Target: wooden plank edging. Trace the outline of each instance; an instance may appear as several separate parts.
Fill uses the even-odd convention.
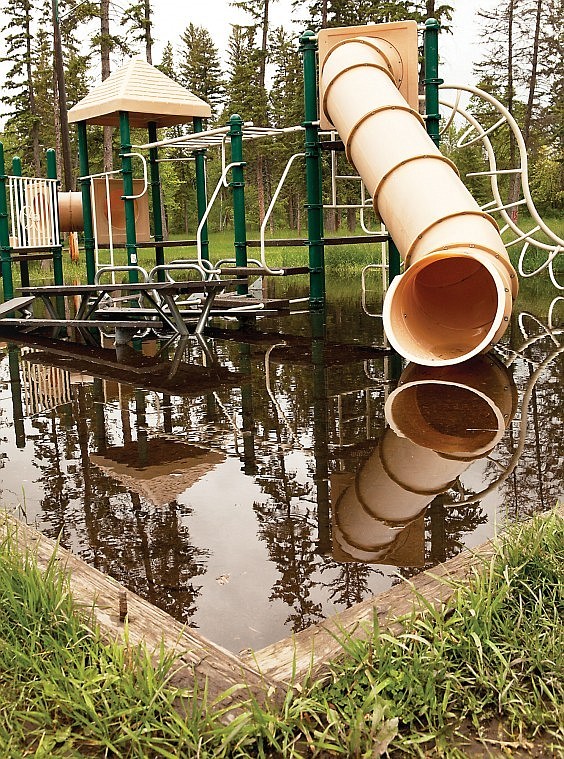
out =
[[[243,658],[270,679],[288,685],[301,682],[309,675],[314,676],[320,674],[329,662],[343,654],[343,648],[339,641],[347,637],[365,637],[372,628],[376,614],[380,630],[396,633],[401,632],[402,624],[396,620],[423,606],[420,597],[437,608],[445,604],[453,595],[455,591],[450,582],[464,580],[472,572],[496,553],[495,542],[488,541],[472,549],[465,549],[457,556],[429,570],[421,572],[409,581],[403,581],[391,588],[321,622],[257,651],[245,654]],[[564,502],[554,509],[559,515],[564,516]]]
[[[397,619],[421,607],[421,597],[437,608],[444,605],[454,593],[451,581],[461,581],[496,553],[495,543],[488,541],[471,550],[465,549],[458,556],[393,587],[319,623],[257,651],[239,657],[215,644],[102,573],[26,524],[5,512],[0,521],[0,537],[12,530],[16,545],[21,552],[29,550],[36,558],[39,568],[45,570],[55,553],[63,570],[68,573],[71,592],[78,607],[93,615],[103,635],[109,639],[124,642],[125,626],[120,620],[120,601],[127,595],[128,621],[127,638],[130,645],[143,644],[156,655],[162,645],[167,652],[176,653],[178,666],[170,680],[171,686],[192,689],[196,681],[201,693],[206,686],[211,703],[230,688],[234,690],[218,702],[218,707],[227,708],[223,718],[229,722],[236,710],[251,694],[261,701],[276,691],[284,692],[289,684],[302,682],[307,675],[316,675],[343,652],[340,642],[345,636],[366,637],[376,614],[381,631],[400,632],[402,625]],[[564,502],[554,509],[560,516],[564,516]]]
[[[218,708],[234,709],[252,694],[260,701],[264,700],[268,689],[274,684],[249,664],[225,649],[210,641],[131,591],[112,578],[104,574],[28,525],[3,511],[0,515],[0,538],[9,533],[13,534],[15,545],[23,554],[27,551],[36,558],[38,567],[44,571],[55,554],[62,571],[68,573],[71,593],[78,609],[83,609],[88,617],[92,614],[103,635],[107,639],[125,643],[126,627],[120,619],[120,601],[123,606],[124,593],[127,600],[127,641],[129,645],[145,645],[148,651],[157,657],[162,645],[166,653],[176,653],[177,665],[169,681],[171,686],[192,689],[196,681],[200,694],[207,688],[209,702],[219,699]],[[233,686],[239,686],[222,699],[218,698]],[[225,713],[225,720],[229,721],[235,714]]]

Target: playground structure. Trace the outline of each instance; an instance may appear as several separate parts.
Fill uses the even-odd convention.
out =
[[[0,150],[0,241],[5,313],[29,307],[29,301],[13,302],[12,262],[20,262],[22,287],[30,292],[27,261],[50,256],[60,299],[64,294],[61,231],[83,230],[88,285],[95,287],[108,275],[114,284],[116,272],[127,272],[130,285],[142,284],[146,296],[151,284],[173,283],[179,274],[197,276],[204,291],[227,274],[237,279],[237,296],[213,311],[208,297],[206,317],[221,313],[267,313],[277,306],[249,296],[246,277],[310,273],[309,307],[322,308],[325,300],[324,247],[331,243],[388,242],[390,286],[385,296],[382,315],[388,340],[403,357],[421,364],[440,366],[460,363],[493,347],[507,327],[518,280],[491,212],[499,211],[516,238],[509,244],[524,243],[519,268],[530,244],[548,250],[546,265],[556,286],[552,263],[564,244],[540,222],[527,233],[519,229],[508,214],[497,187],[498,172],[488,135],[503,122],[517,129],[498,103],[502,119],[486,131],[457,102],[449,104],[453,116],[460,113],[470,125],[465,144],[481,141],[488,154],[494,204],[481,209],[457,176],[454,166],[439,151],[438,23],[431,19],[425,26],[425,118],[418,115],[417,28],[413,22],[322,30],[317,37],[308,31],[300,39],[304,62],[304,125],[282,129],[256,127],[233,114],[228,126],[205,130],[203,120],[211,115],[209,106],[138,58],[113,74],[69,112],[69,121],[78,124],[81,193],[57,193],[54,152],[48,152],[48,179],[23,179],[15,158],[11,176],[5,177],[3,154]],[[372,205],[388,230],[354,238],[323,238],[322,152],[327,149],[333,155],[341,143],[362,181],[361,214]],[[259,241],[247,240],[243,143],[295,132],[304,133],[304,151],[290,157],[261,226]],[[198,224],[195,241],[164,241],[158,152],[171,147],[186,149],[195,162]],[[305,159],[308,240],[265,240],[265,228],[293,161]],[[232,192],[235,258],[212,262],[207,227],[210,212],[222,188],[229,186]],[[103,174],[90,173],[87,134],[88,124],[119,125],[121,144],[121,169]],[[279,244],[308,246],[308,265],[273,269],[266,261],[266,247]],[[223,167],[217,185],[208,198],[205,167],[207,150],[220,147]],[[192,122],[193,132],[177,138],[157,140],[157,128]],[[166,260],[165,249],[180,244],[196,247],[195,258]],[[155,266],[147,272],[138,265],[138,248],[150,246],[155,248]],[[526,180],[526,159],[520,143],[521,177],[525,204],[537,220]],[[135,147],[131,144],[131,127],[148,129],[149,142]],[[193,318],[199,306],[201,332],[201,299],[193,298],[180,318]],[[112,252],[118,244],[127,250],[127,266],[116,265]],[[110,299],[110,309],[88,310],[97,323],[107,317],[114,304]],[[133,160],[140,160],[144,179],[133,179]],[[549,234],[550,243],[538,242],[533,235],[539,230]],[[260,258],[250,259],[247,250],[254,245],[260,248]],[[338,132],[338,139],[323,140],[324,129]],[[148,215],[148,192],[152,200],[152,235]],[[178,326],[179,316],[175,311],[167,326]],[[3,320],[15,324],[34,322],[27,318]],[[332,206],[339,208],[333,188]]]

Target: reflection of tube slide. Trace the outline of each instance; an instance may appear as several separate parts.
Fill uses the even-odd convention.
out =
[[[377,448],[368,458],[356,474],[354,483],[343,492],[334,508],[334,537],[343,551],[359,561],[378,562],[397,546],[403,529],[421,515],[434,497],[448,489],[473,460],[483,457],[498,443],[515,411],[517,398],[514,382],[504,365],[491,356],[478,356],[464,364],[434,369],[410,364],[402,375],[398,387],[389,397],[385,407],[386,418],[390,426],[384,431]]]
[[[425,131],[421,117],[407,103],[397,89],[402,75],[400,59],[392,45],[376,36],[344,39],[332,47],[324,60],[321,76],[322,107],[327,118],[334,124],[345,144],[347,154],[373,197],[374,207],[386,225],[405,263],[405,273],[395,278],[386,295],[383,314],[385,330],[392,345],[408,359],[420,364],[440,366],[462,362],[489,349],[505,333],[518,285],[517,279],[494,220],[483,212],[460,180],[452,163],[442,155]]]

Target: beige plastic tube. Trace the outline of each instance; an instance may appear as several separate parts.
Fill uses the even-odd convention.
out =
[[[402,74],[399,56],[390,53],[391,44],[376,37],[357,37],[340,41],[328,53],[323,63],[320,80],[321,100],[325,115],[338,131],[345,145],[347,155],[372,195],[374,207],[389,231],[405,264],[405,273],[394,279],[385,297],[383,315],[385,331],[391,344],[407,359],[422,365],[444,366],[466,361],[474,355],[488,351],[502,336],[508,325],[518,281],[494,220],[483,212],[460,180],[453,164],[443,156],[427,134],[421,117],[407,103],[398,90]]]

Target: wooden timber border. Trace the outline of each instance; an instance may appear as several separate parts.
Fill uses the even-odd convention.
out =
[[[375,616],[382,631],[399,632],[402,626],[400,618],[425,605],[442,606],[455,593],[453,583],[466,579],[496,553],[495,542],[488,541],[473,549],[464,549],[458,556],[421,573],[330,618],[257,651],[239,657],[213,643],[89,565],[30,526],[7,514],[0,521],[0,536],[12,531],[17,548],[35,556],[40,569],[45,569],[55,554],[62,570],[68,573],[71,592],[78,608],[93,616],[106,639],[125,641],[126,628],[122,618],[126,602],[127,614],[127,640],[129,645],[143,644],[156,655],[162,649],[176,654],[178,664],[170,681],[172,686],[191,689],[196,685],[201,693],[206,686],[210,702],[218,698],[218,706],[226,709],[224,719],[229,720],[250,694],[262,702],[269,693],[284,692],[293,682],[300,683],[309,675],[317,675],[344,651],[339,641],[347,637],[364,637],[370,634]],[[554,510],[564,517],[564,502]],[[229,695],[219,698],[230,688]]]

